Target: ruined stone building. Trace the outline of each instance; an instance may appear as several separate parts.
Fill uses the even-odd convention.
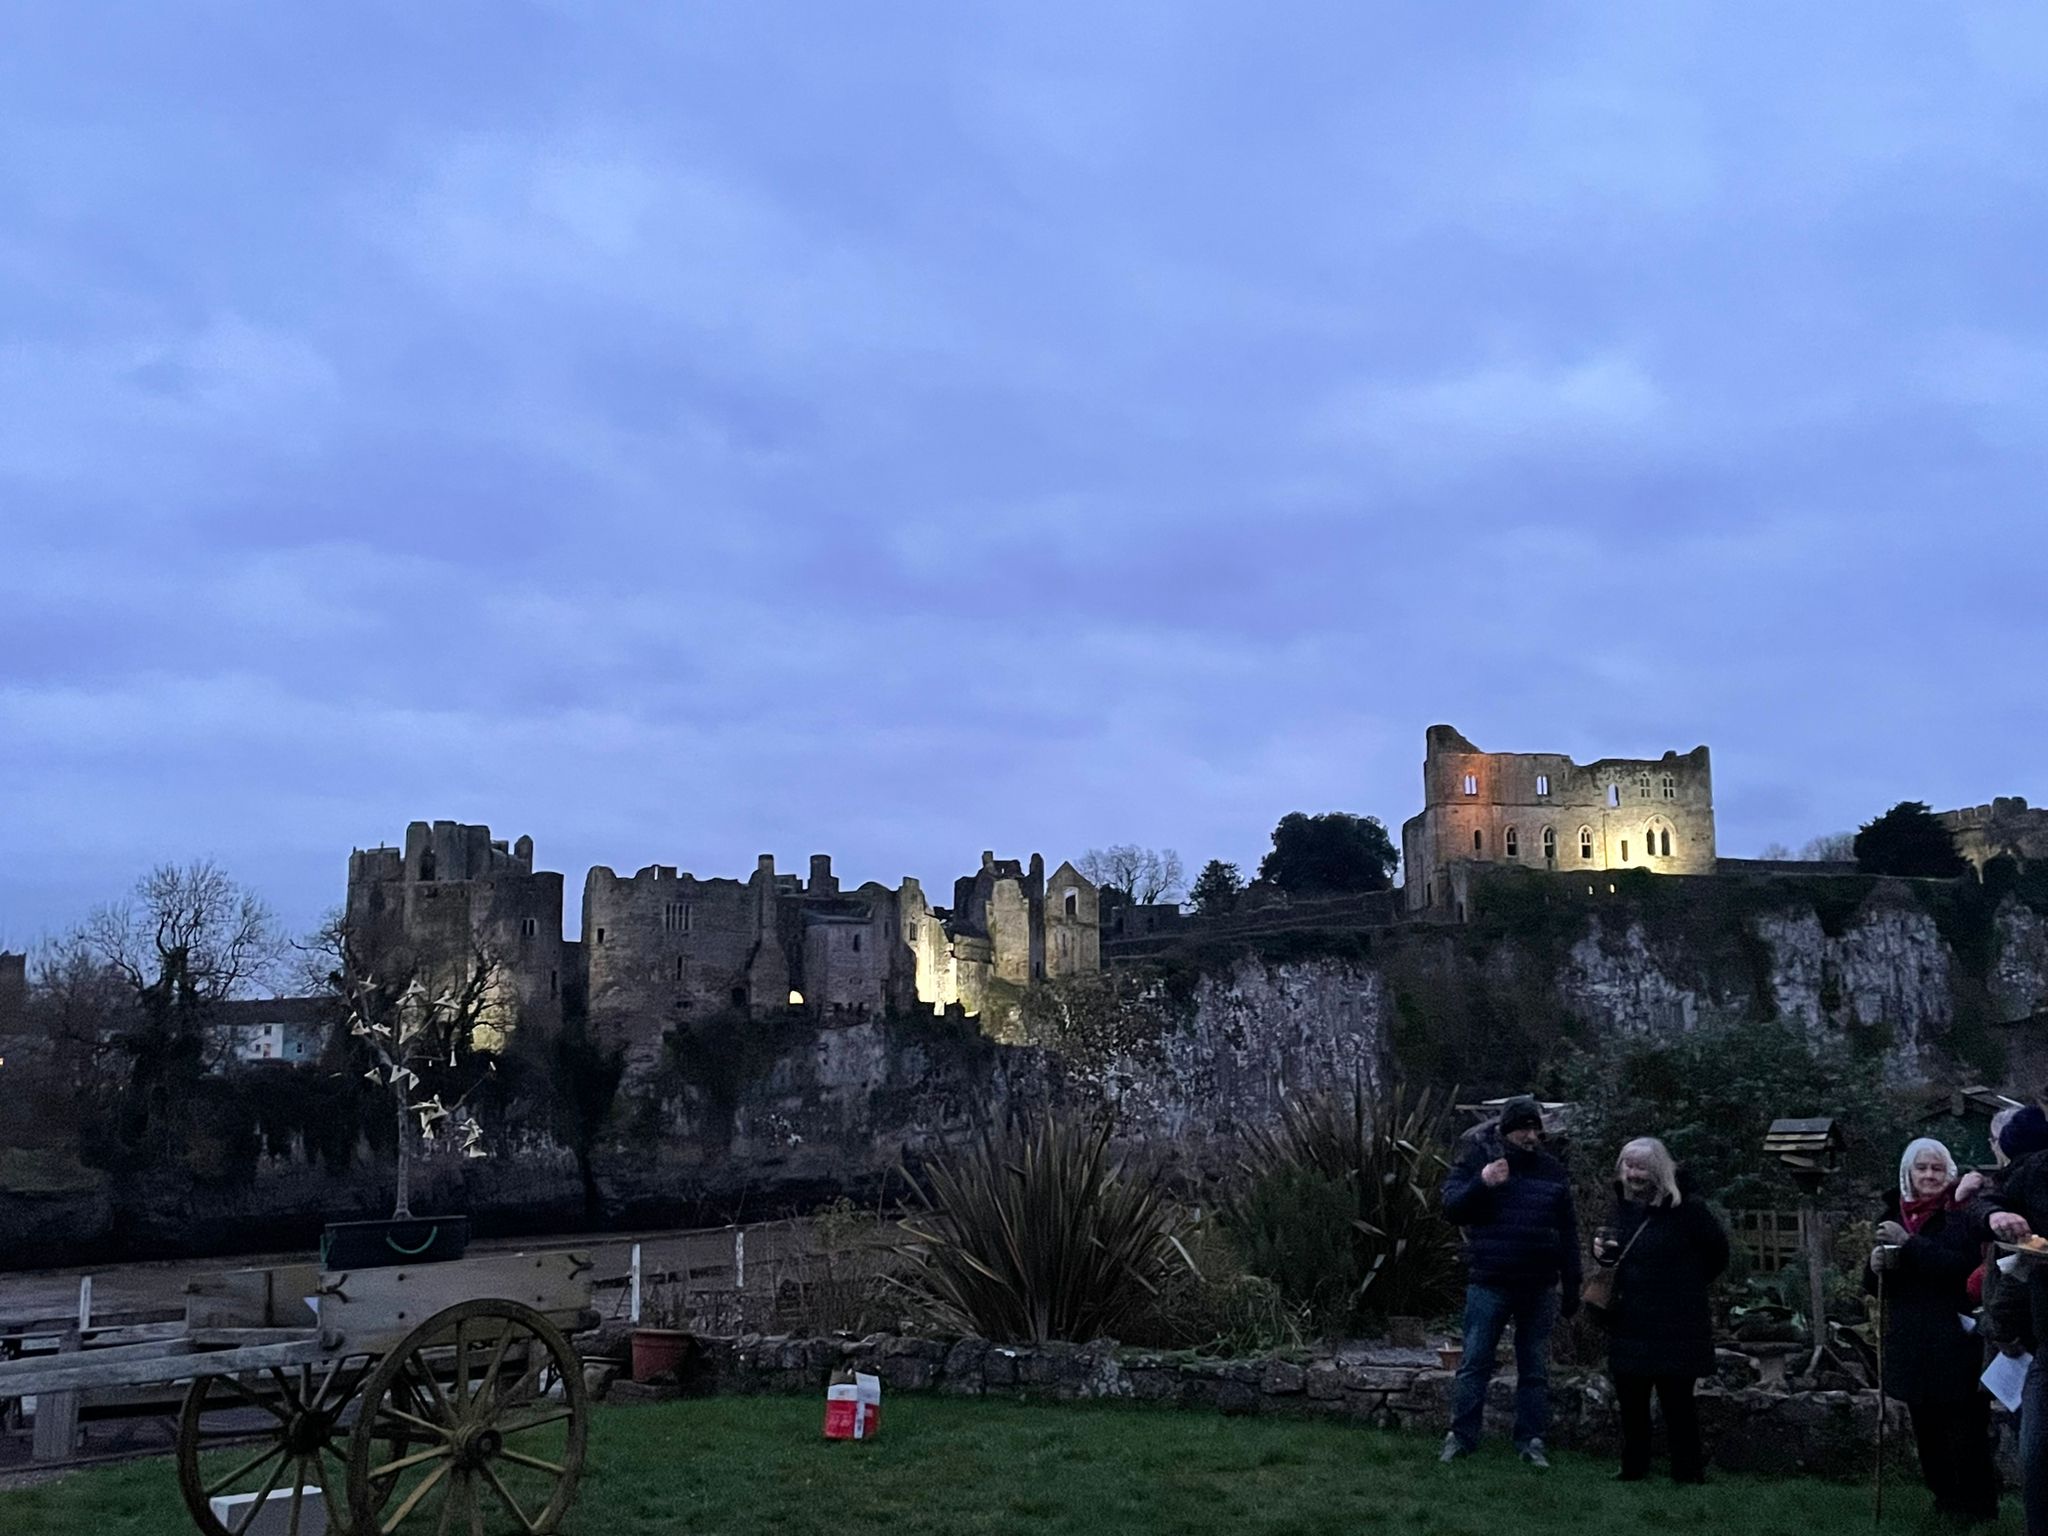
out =
[[[762,855],[749,879],[709,878],[657,864],[624,879],[602,865],[591,870],[584,886],[583,931],[589,1022],[599,1038],[625,1047],[631,1071],[642,1071],[658,1058],[663,1032],[680,1024],[801,1008],[819,1018],[852,1020],[892,1011],[959,1009],[978,1016],[1004,985],[1021,990],[1037,979],[1100,969],[1096,889],[1066,863],[1054,875],[1049,902],[1042,858],[1034,855],[1028,867],[984,853],[981,871],[957,882],[954,909],[931,907],[918,880],[907,877],[895,889],[874,881],[844,892],[826,854],[811,857],[808,878],[777,873],[772,855]]]
[[[2009,856],[2023,863],[2036,860],[2048,860],[2048,808],[2031,808],[2023,797],[1997,797],[1990,804],[1938,813],[1939,820],[1952,834],[1958,851],[1981,875],[1985,864],[1995,857]]]
[[[1403,825],[1404,909],[1413,914],[1462,918],[1464,882],[1459,872],[1475,864],[1510,864],[1565,875],[1633,868],[1673,874],[1713,874],[1716,863],[1710,760],[1705,745],[1683,755],[1669,751],[1656,759],[1610,758],[1583,765],[1559,754],[1483,752],[1449,725],[1438,724],[1426,731],[1423,810]]]
[[[563,875],[534,869],[532,840],[494,841],[487,826],[441,821],[411,823],[403,847],[360,849],[351,854],[345,918],[363,953],[415,956],[430,986],[457,982],[480,951],[496,962],[505,995],[504,1026],[558,1028],[566,1015],[583,1014],[599,1037],[624,1046],[636,1071],[656,1061],[665,1031],[695,1021],[759,1018],[794,1007],[826,1020],[955,1007],[972,1016],[1045,978],[1095,972],[1101,966],[1097,888],[1067,862],[1048,880],[1038,854],[1026,864],[984,853],[979,871],[956,882],[953,908],[932,907],[916,878],[843,890],[827,855],[812,856],[807,877],[778,872],[769,854],[747,878],[701,878],[670,865],[649,865],[628,878],[594,866],[584,882],[581,942],[563,940]]]
[[[532,838],[523,836],[510,845],[492,839],[487,825],[415,821],[408,825],[403,850],[387,846],[356,850],[350,855],[345,920],[355,941],[367,957],[402,954],[417,962],[418,975],[431,991],[460,984],[478,952],[489,956],[497,966],[503,1026],[558,1028],[576,956],[563,940],[563,877],[559,872],[534,871]]]

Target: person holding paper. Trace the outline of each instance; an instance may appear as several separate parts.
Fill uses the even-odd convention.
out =
[[[1988,1400],[1980,1387],[1981,1350],[1962,1320],[1971,1310],[1966,1283],[1977,1263],[1983,1234],[1974,1219],[1954,1202],[1959,1169],[1946,1146],[1929,1137],[1910,1142],[1900,1162],[1898,1196],[1889,1199],[1864,1284],[1874,1292],[1882,1278],[1886,1314],[1883,1392],[1907,1405],[1925,1482],[1939,1512],[1969,1522],[1996,1518],[2000,1483],[1991,1454]]]
[[[1651,1397],[1654,1389],[1663,1409],[1673,1482],[1690,1485],[1706,1481],[1694,1385],[1714,1369],[1713,1322],[1708,1287],[1729,1261],[1727,1233],[1658,1138],[1633,1139],[1622,1148],[1616,1168],[1616,1200],[1611,1223],[1596,1234],[1592,1253],[1597,1263],[1614,1269],[1613,1299],[1602,1316],[1609,1333],[1609,1364],[1621,1413],[1622,1461],[1618,1481],[1646,1479],[1651,1461]]]

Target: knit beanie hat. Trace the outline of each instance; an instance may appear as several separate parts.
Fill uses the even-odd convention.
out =
[[[2027,1105],[2013,1114],[2000,1132],[1999,1143],[2007,1158],[2015,1162],[2033,1153],[2048,1150],[2048,1114],[2036,1105]]]
[[[1540,1106],[1534,1098],[1526,1095],[1510,1098],[1503,1107],[1498,1124],[1498,1129],[1502,1136],[1521,1129],[1543,1130],[1543,1121]]]

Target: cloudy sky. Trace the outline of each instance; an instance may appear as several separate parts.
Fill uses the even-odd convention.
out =
[[[2041,524],[2048,443],[2048,21],[2038,5],[1708,4],[576,4],[22,0],[0,29],[0,944],[34,943],[160,860],[214,856],[302,927],[340,899],[346,853],[438,816],[529,834],[576,894],[587,866],[672,863],[706,876],[831,850],[842,876],[947,884],[986,848],[1058,858],[1123,839],[1253,864],[1284,811],[1414,812],[1425,726],[1449,720],[1486,748],[1633,756],[1712,746],[1723,853],[1850,826],[1899,799],[2048,798],[2048,536]]]

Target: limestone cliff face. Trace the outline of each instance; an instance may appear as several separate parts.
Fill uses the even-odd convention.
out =
[[[1974,978],[1933,914],[1908,899],[1880,892],[1830,932],[1819,911],[1794,907],[1756,913],[1745,920],[1746,935],[1753,943],[1745,965],[1706,975],[1654,942],[1641,918],[1593,916],[1584,936],[1570,946],[1556,982],[1564,1007],[1598,1033],[1651,1035],[1739,1017],[1776,1016],[1818,1040],[1853,1035],[1882,1042],[1891,1076],[1902,1082],[1950,1080],[1959,1074],[1999,1075],[1993,1063],[2003,1048],[2026,1049],[2027,1019],[2048,1004],[2048,920],[2011,898],[1994,913],[1989,972]],[[1986,1028],[1966,1039],[1963,1014]]]

